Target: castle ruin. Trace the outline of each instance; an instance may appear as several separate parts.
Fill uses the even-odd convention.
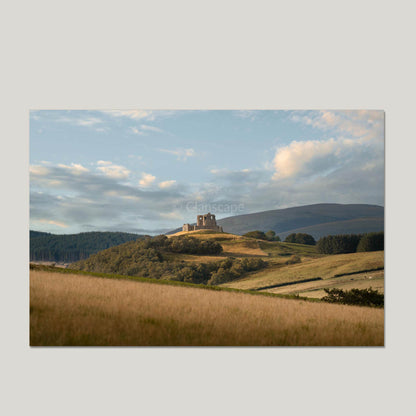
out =
[[[197,223],[196,225],[184,224],[183,227],[182,231],[207,230],[214,230],[219,232],[223,232],[223,231],[222,227],[218,226],[216,222],[215,215],[210,213],[207,214],[203,215],[198,215],[197,218]]]

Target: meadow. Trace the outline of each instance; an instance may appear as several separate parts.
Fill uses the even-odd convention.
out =
[[[331,304],[273,297],[264,294],[238,293],[156,283],[96,277],[83,274],[59,273],[41,270],[30,270],[30,346],[91,346],[95,345],[113,346],[384,346],[384,309]]]
[[[355,253],[323,256],[319,258],[303,257],[301,263],[286,265],[284,260],[276,258],[271,260],[269,266],[265,269],[250,274],[246,277],[224,284],[225,287],[253,290],[263,287],[286,282],[295,282],[299,280],[319,277],[324,280],[343,275],[362,272],[369,270],[380,269],[384,269],[384,251]],[[332,281],[331,288],[334,282]]]

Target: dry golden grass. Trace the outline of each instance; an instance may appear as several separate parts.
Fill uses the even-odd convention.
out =
[[[332,255],[315,259],[303,259],[301,263],[284,266],[277,264],[271,264],[268,268],[252,273],[246,277],[223,285],[224,287],[228,287],[242,289],[255,289],[261,287],[287,282],[291,282],[304,279],[319,277],[326,279],[330,278],[337,274],[343,274],[357,272],[372,269],[384,267],[384,251],[378,251],[376,252],[369,252]]]
[[[356,274],[346,276],[296,284],[264,290],[266,292],[278,294],[297,294],[302,297],[307,297],[319,299],[326,295],[324,288],[336,288],[346,290],[350,290],[354,288],[359,289],[372,288],[373,290],[377,290],[381,293],[384,293],[384,270]]]
[[[309,302],[236,293],[223,292],[112,279],[38,271],[31,271],[30,282],[30,344],[51,346],[62,345],[159,346],[290,346],[312,345],[317,346],[367,346],[384,344],[384,311],[379,309]]]

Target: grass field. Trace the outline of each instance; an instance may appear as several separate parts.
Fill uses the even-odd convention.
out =
[[[143,346],[291,346],[367,346],[384,344],[384,310],[380,309],[320,303],[286,299],[241,293],[233,293],[188,287],[181,287],[124,280],[108,279],[77,274],[61,273],[32,270],[30,276],[30,345],[80,345]]]
[[[316,298],[319,299],[326,295],[324,288],[336,288],[346,290],[350,290],[354,288],[359,289],[372,288],[373,290],[377,290],[381,293],[384,293],[384,270],[370,272],[331,278],[286,286],[263,290],[264,292],[278,294],[285,294],[298,295],[302,297]]]
[[[336,275],[354,273],[384,267],[384,251],[370,252],[333,255],[317,258],[304,258],[301,263],[295,264],[287,265],[281,260],[275,262],[271,262],[268,268],[249,274],[247,277],[224,284],[225,287],[229,287],[241,289],[255,289],[276,284],[318,277],[325,279],[333,278]]]

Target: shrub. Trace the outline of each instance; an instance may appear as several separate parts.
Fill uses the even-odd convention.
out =
[[[331,303],[337,303],[355,305],[365,306],[380,307],[384,307],[384,294],[380,293],[376,290],[373,291],[371,287],[368,289],[353,289],[345,291],[341,289],[333,288],[335,289],[324,289],[328,296],[323,297],[322,300]]]
[[[284,263],[288,265],[293,264],[299,263],[301,262],[301,258],[300,257],[296,255],[293,255]]]
[[[262,231],[256,230],[255,231],[251,231],[244,234],[242,235],[245,237],[252,238],[256,239],[267,240],[266,234]]]
[[[310,245],[315,245],[316,243],[315,239],[311,235],[303,233],[292,233],[286,237],[285,242]]]
[[[277,236],[275,232],[272,230],[270,230],[265,233],[266,240],[267,239],[269,241],[281,241],[279,236]]]

